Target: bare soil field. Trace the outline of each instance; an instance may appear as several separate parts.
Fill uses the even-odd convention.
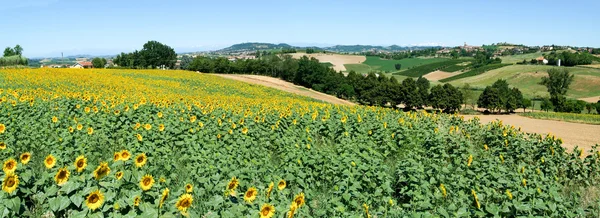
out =
[[[295,85],[291,83],[279,79],[266,76],[254,75],[244,75],[222,74],[211,74],[213,75],[221,77],[240,81],[253,84],[261,85],[296,94],[327,102],[333,104],[346,105],[351,106],[356,104],[333,96],[329,95],[319,92],[300,86]]]
[[[578,99],[581,100],[592,103],[596,103],[596,102],[600,101],[600,96],[596,96],[594,97],[582,98]]]
[[[433,72],[432,72],[425,75],[423,77],[431,81],[437,81],[460,74],[460,72],[456,72],[452,73],[438,70]]]
[[[531,133],[546,134],[550,133],[557,136],[563,140],[563,145],[569,152],[576,146],[582,148],[586,151],[591,150],[593,145],[600,144],[600,125],[595,125],[572,123],[559,121],[532,119],[514,114],[512,115],[464,115],[465,119],[471,119],[476,116],[479,117],[482,123],[488,123],[497,120],[501,120],[506,125],[510,125],[515,126],[515,128],[521,127],[523,131]]]
[[[365,61],[366,57],[365,56],[351,55],[330,54],[316,53],[312,54],[300,53],[294,53],[293,52],[292,57],[298,59],[304,56],[311,58],[313,57],[317,59],[321,62],[328,62],[332,64],[333,65],[333,69],[337,71],[346,71],[344,64],[359,64]]]

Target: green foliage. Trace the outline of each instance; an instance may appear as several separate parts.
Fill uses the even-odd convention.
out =
[[[520,114],[523,116],[533,118],[535,119],[554,120],[569,122],[589,124],[600,125],[600,116],[593,114],[580,114],[572,113],[550,112],[529,112],[531,113],[526,113]]]
[[[542,110],[546,111],[547,112],[553,108],[552,102],[551,102],[549,98],[543,98],[542,101],[541,106],[540,106]]]
[[[491,65],[486,65],[482,67],[476,68],[461,74],[440,80],[440,82],[448,82],[460,79],[474,76],[482,74],[488,71],[500,68],[511,65],[513,64],[489,64]]]
[[[559,53],[555,52],[545,55],[545,57],[548,61],[549,66],[550,65],[558,65],[558,61],[560,58],[561,62],[561,66],[568,66],[585,65],[592,64],[592,61],[596,59],[595,57],[588,53],[581,53],[577,52],[575,53],[568,51],[564,51]]]
[[[106,59],[97,57],[93,59],[92,60],[92,64],[94,68],[104,68],[107,62]]]
[[[439,84],[431,88],[431,92],[429,95],[429,104],[435,109],[440,109],[447,113],[451,113],[455,111],[460,109],[462,104],[464,103],[464,93],[450,84],[446,84],[442,85]]]
[[[515,109],[524,107],[522,94],[519,89],[515,88],[510,89],[507,82],[504,80],[498,80],[491,86],[486,87],[481,95],[480,95],[477,103],[479,107],[486,108],[492,111],[492,112],[504,110],[507,112],[513,112]]]
[[[447,67],[448,68],[451,68],[456,71],[467,68],[469,66],[465,65],[460,66],[457,64],[461,64],[467,62],[464,60],[448,60],[446,61],[440,62],[423,65],[407,70],[397,73],[395,74],[400,75],[402,75],[412,77],[418,77],[423,76],[429,73],[437,70],[441,70],[445,71]]]
[[[131,53],[122,53],[116,56],[114,60],[114,63],[121,67],[126,67],[138,69],[143,69],[147,68],[151,69],[161,67],[172,68],[175,66],[177,54],[175,53],[174,49],[168,46],[156,41],[149,41],[144,44],[142,50],[138,51],[137,50]]]
[[[401,64],[402,69],[410,69],[418,66],[445,61],[449,59],[441,58],[408,58],[399,60],[387,59],[383,59],[379,57],[375,56],[367,56],[365,61],[362,63],[370,66],[372,71],[373,70],[385,72],[392,72],[396,71],[395,66],[397,64]]]
[[[24,57],[16,55],[12,56],[4,57],[0,57],[0,66],[7,66],[24,65],[24,66],[28,65],[28,59]]]
[[[540,84],[546,86],[550,95],[552,96],[559,95],[566,95],[568,89],[574,78],[574,75],[570,74],[568,69],[564,68],[554,68],[547,71],[548,75],[547,77],[542,77],[542,80]]]

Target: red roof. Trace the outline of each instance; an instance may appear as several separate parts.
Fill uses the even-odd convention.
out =
[[[82,62],[78,62],[81,66],[88,67],[89,67],[93,66],[91,62],[87,61],[80,61]]]

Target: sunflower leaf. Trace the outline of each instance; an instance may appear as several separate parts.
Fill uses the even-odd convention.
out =
[[[70,198],[71,202],[77,206],[79,208],[80,208],[82,203],[84,200],[84,198],[80,196],[74,195],[73,194]]]

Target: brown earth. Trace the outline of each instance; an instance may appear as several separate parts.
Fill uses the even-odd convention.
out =
[[[213,74],[212,75],[221,77],[240,81],[253,84],[261,85],[277,89],[283,91],[292,93],[308,97],[326,102],[333,104],[344,105],[352,106],[357,104],[336,97],[319,92],[300,86],[295,85],[291,83],[279,79],[266,76],[254,75]]]
[[[582,98],[578,99],[581,100],[591,103],[595,103],[599,101],[600,101],[600,96],[596,96],[594,97]]]
[[[558,121],[534,119],[512,114],[514,115],[464,115],[465,119],[471,119],[476,116],[479,117],[482,123],[488,123],[497,120],[502,120],[503,124],[515,126],[515,128],[521,127],[523,131],[531,133],[546,134],[550,133],[563,140],[563,145],[568,151],[572,151],[573,148],[577,146],[585,151],[591,150],[593,145],[600,144],[600,125],[595,125],[574,123]]]
[[[423,77],[431,81],[438,81],[442,79],[448,78],[460,74],[460,72],[452,73],[438,70],[433,72],[432,72],[425,75]]]
[[[332,64],[335,71],[346,71],[344,64],[360,64],[366,60],[366,56],[352,55],[331,54],[329,53],[325,54],[321,53],[308,54],[304,53],[293,53],[291,57],[298,59],[304,56],[311,58],[313,57],[319,60],[319,62],[328,62]]]

